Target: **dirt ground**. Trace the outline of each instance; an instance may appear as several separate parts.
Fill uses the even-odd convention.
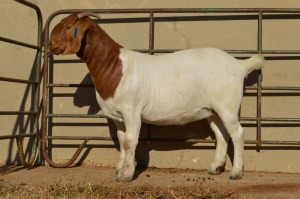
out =
[[[147,169],[138,169],[135,178],[131,183],[127,183],[126,186],[139,186],[147,184],[152,186],[167,187],[186,187],[193,186],[197,183],[204,187],[211,187],[221,191],[232,191],[240,198],[300,198],[300,174],[275,173],[255,172],[244,172],[243,179],[235,181],[229,180],[229,171],[226,171],[220,175],[216,176],[211,176],[205,171],[173,169],[165,169],[149,168]],[[60,169],[47,166],[25,169],[19,166],[2,166],[1,169],[0,183],[6,183],[15,185],[38,186],[43,186],[55,183],[87,183],[108,185],[112,185],[116,186],[125,184],[115,180],[115,169],[108,167],[102,167],[82,166]]]

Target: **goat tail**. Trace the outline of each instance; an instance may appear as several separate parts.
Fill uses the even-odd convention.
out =
[[[244,60],[239,60],[240,63],[244,68],[245,66],[246,72],[245,76],[246,75],[247,75],[253,71],[256,70],[262,69],[264,66],[264,62],[265,60],[262,54],[258,54],[256,55],[255,55],[248,59]]]

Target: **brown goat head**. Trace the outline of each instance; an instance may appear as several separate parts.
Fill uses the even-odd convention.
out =
[[[49,43],[49,48],[52,53],[56,55],[63,54],[74,54],[78,52],[81,46],[81,41],[84,35],[85,31],[87,31],[90,27],[92,23],[91,19],[90,19],[85,16],[92,16],[100,18],[100,17],[93,13],[81,13],[77,15],[73,14],[68,16],[61,20],[61,22],[55,26],[51,33]]]

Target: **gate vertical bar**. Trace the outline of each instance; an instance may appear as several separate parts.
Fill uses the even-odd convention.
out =
[[[49,24],[51,20],[51,18],[48,18],[44,30],[45,41],[46,41],[44,45],[44,58],[43,77],[43,88],[42,107],[42,124],[41,128],[42,132],[41,144],[41,148],[44,159],[48,156],[46,152],[47,144],[47,139],[44,138],[47,136],[47,124],[48,104],[48,69],[49,63],[48,59],[49,55],[48,48],[49,26]],[[44,161],[43,164],[45,163]]]
[[[40,10],[37,10],[38,19],[38,45],[40,49],[38,50],[37,57],[36,77],[36,81],[40,82],[39,83],[35,88],[35,94],[34,111],[38,112],[38,114],[36,116],[34,126],[34,130],[38,135],[37,141],[38,143],[38,149],[40,149],[40,141],[39,124],[40,106],[39,108],[40,98],[40,86],[41,78],[40,80],[41,66],[42,56],[43,38],[43,23],[42,14]],[[41,164],[42,162],[42,157],[40,153],[38,153],[38,163]]]
[[[261,110],[261,106],[262,98],[261,100],[262,94],[262,71],[260,70],[258,71],[257,88],[257,151],[260,151],[261,143],[261,117],[262,119]],[[260,55],[262,52],[262,16],[263,12],[260,10],[259,14],[258,25],[258,51]]]
[[[153,55],[154,45],[154,24],[153,11],[151,11],[150,14],[150,20],[149,35],[149,54]]]
[[[154,47],[154,15],[153,11],[150,11],[150,18],[149,23],[150,21],[149,28],[149,46],[148,53],[151,55],[155,54],[153,53]],[[152,125],[150,124],[148,124],[148,136],[147,134],[148,143],[150,143],[152,139]]]

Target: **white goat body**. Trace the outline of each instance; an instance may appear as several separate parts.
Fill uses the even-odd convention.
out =
[[[181,51],[169,54],[156,56],[143,54],[129,50],[121,49],[120,58],[122,61],[122,67],[123,75],[113,98],[102,100],[100,95],[96,96],[104,114],[116,121],[121,149],[120,161],[117,166],[118,180],[123,181],[130,181],[134,173],[134,160],[135,148],[138,142],[139,133],[141,122],[160,125],[167,125],[186,124],[186,123],[207,118],[216,136],[217,142],[217,147],[214,160],[211,165],[210,170],[210,174],[219,174],[224,170],[229,136],[232,138],[234,145],[234,161],[230,179],[241,179],[244,162],[242,157],[243,149],[243,130],[238,120],[238,113],[242,98],[244,77],[254,70],[259,69],[263,66],[264,58],[260,55],[256,55],[249,59],[245,60],[237,60],[223,51],[211,48],[201,48]]]

